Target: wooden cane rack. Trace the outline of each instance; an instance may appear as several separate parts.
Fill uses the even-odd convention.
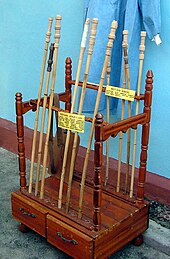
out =
[[[18,148],[20,179],[20,189],[12,194],[12,211],[14,218],[20,222],[20,230],[25,231],[29,228],[46,238],[49,242],[66,253],[75,258],[105,258],[118,250],[132,240],[137,245],[142,244],[142,234],[148,227],[148,212],[149,204],[144,199],[144,188],[146,173],[146,165],[149,134],[152,93],[153,76],[151,71],[148,71],[146,80],[145,93],[135,98],[139,101],[144,103],[143,112],[139,114],[112,124],[104,123],[102,114],[97,114],[96,118],[95,127],[94,162],[93,166],[88,168],[84,197],[83,210],[83,215],[80,220],[77,216],[81,173],[79,163],[76,164],[73,177],[71,201],[69,212],[67,214],[65,209],[67,182],[64,182],[62,208],[58,209],[57,203],[60,178],[60,174],[50,175],[45,179],[45,190],[44,199],[40,199],[39,196],[35,196],[33,192],[29,194],[26,180],[26,166],[25,151],[24,136],[24,125],[23,118],[24,114],[31,110],[35,112],[37,105],[37,100],[30,100],[23,103],[21,93],[16,93],[16,108]],[[125,193],[122,186],[119,192],[116,192],[116,168],[110,169],[107,186],[104,183],[105,167],[103,163],[103,144],[107,139],[116,137],[119,132],[126,133],[130,128],[135,129],[142,124],[141,148],[139,174],[135,181],[135,192],[132,198],[129,197],[129,192]],[[59,94],[60,101],[65,103],[65,110],[69,112],[71,108],[71,87],[76,82],[72,80],[72,63],[70,58],[66,58],[65,83],[65,92]],[[97,86],[89,83],[86,87],[97,91]],[[61,110],[53,106],[53,112]],[[86,121],[91,122],[92,119],[86,117]],[[48,109],[49,101],[48,96],[46,108]],[[40,108],[43,104],[43,97],[40,102]],[[82,81],[78,84],[82,87]],[[106,90],[103,86],[103,92]],[[122,179],[126,177],[122,175]]]

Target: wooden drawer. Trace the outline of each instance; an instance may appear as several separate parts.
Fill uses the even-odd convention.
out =
[[[45,237],[46,237],[46,216],[47,212],[41,205],[36,202],[35,202],[23,195],[22,194],[12,193],[11,200],[12,198],[12,213],[14,217],[22,223],[41,235]]]
[[[92,238],[66,224],[50,215],[47,215],[47,241],[68,254],[74,258],[82,258],[87,259],[93,258],[93,242]]]

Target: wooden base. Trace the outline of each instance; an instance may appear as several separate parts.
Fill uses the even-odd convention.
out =
[[[82,258],[82,250],[83,252],[83,258],[106,258],[143,233],[148,227],[148,202],[139,206],[139,205],[113,192],[103,191],[102,195],[101,218],[101,231],[94,231],[93,222],[93,186],[86,186],[84,196],[84,206],[82,219],[77,218],[78,211],[79,181],[73,181],[71,203],[69,213],[65,213],[65,207],[67,184],[64,184],[64,189],[62,209],[58,209],[57,205],[58,193],[57,191],[59,186],[60,180],[55,177],[51,176],[45,180],[45,195],[42,201],[39,196],[35,197],[33,193],[29,194],[27,190],[12,192],[12,212],[14,217],[21,222],[21,226],[24,226],[23,230],[26,229],[25,226],[33,230],[46,238],[48,242],[75,258]],[[20,229],[23,233],[22,228]]]

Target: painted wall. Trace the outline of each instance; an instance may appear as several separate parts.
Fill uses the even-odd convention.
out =
[[[161,0],[162,29],[161,35],[162,41],[162,45],[158,47],[152,42],[146,42],[146,50],[144,70],[144,74],[146,74],[147,69],[152,69],[154,76],[153,104],[152,109],[151,129],[150,134],[150,144],[148,158],[148,170],[160,174],[169,178],[170,176],[170,129],[169,131],[170,123],[170,67],[169,69],[170,61],[169,59],[170,55],[170,50],[169,46],[170,38],[170,0]]]
[[[31,0],[27,1],[19,0],[0,0],[0,15],[1,19],[0,28],[0,90],[1,94],[0,111],[0,117],[11,121],[15,121],[15,108],[14,101],[16,92],[22,92],[25,100],[36,97],[38,91],[42,60],[45,42],[45,35],[47,28],[48,17],[51,16],[55,17],[57,13],[63,15],[62,24],[61,41],[59,55],[57,86],[58,92],[63,90],[64,74],[64,61],[67,56],[71,56],[74,61],[74,65],[73,70],[75,75],[79,51],[79,47],[83,22],[83,1],[77,0],[69,0],[65,1],[61,0],[53,1],[55,0]],[[162,30],[161,37],[163,42],[161,46],[157,47],[154,43],[147,40],[146,47],[144,69],[144,76],[148,69],[152,69],[154,74],[154,87],[152,113],[151,131],[148,158],[148,170],[166,177],[170,177],[170,132],[168,127],[170,126],[170,111],[169,107],[170,101],[170,73],[169,64],[170,50],[169,46],[170,38],[170,0],[161,0],[162,24]],[[28,126],[33,127],[33,119],[26,117]]]
[[[63,91],[64,67],[65,58],[70,55],[74,62],[74,66],[76,69],[83,24],[83,2],[78,0],[69,0],[65,1],[61,0],[53,1],[55,0],[31,0],[27,1],[21,0],[0,0],[0,16],[1,18],[0,29],[0,84],[1,94],[0,117],[13,121],[15,121],[15,113],[14,100],[16,92],[22,92],[25,100],[36,97],[38,92],[40,76],[45,44],[45,37],[47,29],[48,19],[51,15],[54,19],[57,14],[62,15],[62,25],[60,47],[58,62],[58,69],[57,86],[58,92]],[[27,123],[32,126],[32,121]],[[56,23],[53,20],[53,25]]]

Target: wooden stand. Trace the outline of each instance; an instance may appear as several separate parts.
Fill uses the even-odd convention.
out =
[[[34,195],[34,184],[33,187],[33,192],[29,194],[26,182],[26,168],[25,155],[23,115],[30,110],[36,111],[37,100],[31,100],[28,102],[22,102],[22,95],[17,92],[16,97],[17,129],[20,178],[20,190],[12,193],[12,211],[14,218],[20,221],[20,231],[26,231],[29,227],[44,237],[53,245],[75,258],[105,258],[118,250],[131,241],[139,245],[143,242],[141,234],[148,228],[148,204],[144,199],[144,187],[146,172],[146,166],[150,121],[153,76],[151,71],[148,71],[146,81],[145,94],[135,98],[144,102],[144,106],[143,113],[118,122],[113,124],[104,123],[102,114],[97,114],[96,118],[95,129],[94,164],[94,172],[88,170],[84,196],[82,219],[78,219],[78,209],[80,182],[81,172],[76,169],[74,173],[69,211],[67,214],[65,205],[67,192],[67,182],[64,183],[62,208],[58,210],[58,193],[60,182],[60,174],[50,175],[45,180],[45,187],[44,200]],[[140,123],[142,126],[142,139],[139,174],[136,189],[136,194],[131,199],[128,193],[125,194],[123,190],[116,192],[116,173],[110,170],[107,187],[104,186],[103,147],[103,142],[109,138],[114,137],[121,131],[124,133],[131,128],[135,130]],[[64,93],[59,94],[60,101],[65,102],[65,110],[70,111],[71,103],[71,85],[75,85],[71,77],[71,60],[67,57],[66,64],[65,89]],[[87,87],[96,90],[97,86],[88,84]],[[43,106],[43,97],[39,105]],[[93,174],[94,184],[90,178]],[[53,110],[59,110],[55,107],[52,107]],[[48,97],[47,107],[48,109],[49,99]],[[85,120],[91,121],[90,117]],[[80,81],[79,86],[83,85]]]

